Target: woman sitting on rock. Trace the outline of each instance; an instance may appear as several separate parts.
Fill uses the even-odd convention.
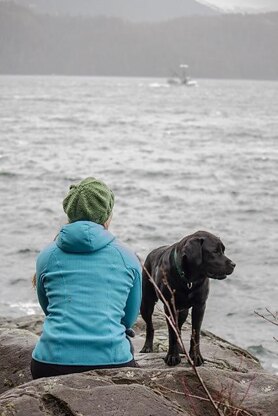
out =
[[[136,256],[119,242],[108,230],[112,215],[114,196],[111,190],[101,181],[91,178],[87,178],[76,185],[72,185],[63,203],[64,210],[68,217],[69,223],[63,226],[55,240],[38,255],[36,267],[36,283],[38,300],[46,316],[41,336],[32,354],[31,371],[34,379],[38,378],[86,371],[97,368],[130,367],[136,366],[133,355],[130,341],[126,334],[135,322],[138,316],[141,299],[141,266]]]

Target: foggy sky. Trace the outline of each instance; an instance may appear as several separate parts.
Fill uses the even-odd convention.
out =
[[[229,11],[233,10],[260,11],[278,11],[278,0],[198,0],[199,2],[204,4],[216,6],[225,10]]]

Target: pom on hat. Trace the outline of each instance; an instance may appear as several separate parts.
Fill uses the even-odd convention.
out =
[[[78,185],[71,185],[68,194],[63,201],[63,208],[68,217],[70,223],[80,220],[88,220],[102,225],[110,218],[114,204],[114,193],[107,187],[105,183],[92,177],[90,177],[83,180]]]

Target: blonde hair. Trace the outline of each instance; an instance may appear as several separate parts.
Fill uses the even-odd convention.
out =
[[[112,219],[113,213],[112,211],[109,217],[103,225],[105,229],[108,229],[110,225]]]
[[[32,278],[32,284],[33,288],[36,288],[37,279],[36,278],[36,274],[35,272]]]

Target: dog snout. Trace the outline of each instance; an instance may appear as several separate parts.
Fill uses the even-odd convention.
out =
[[[236,266],[236,264],[232,261],[230,259],[230,266],[234,269]]]
[[[236,265],[232,260],[228,259],[227,260],[226,264],[227,270],[227,274],[231,274],[234,270],[234,269],[236,266]]]

